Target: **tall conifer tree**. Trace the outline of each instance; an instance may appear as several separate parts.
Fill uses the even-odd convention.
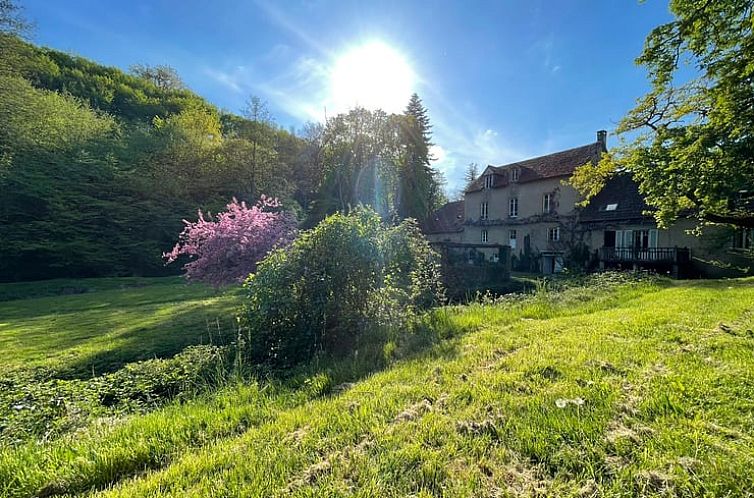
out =
[[[430,150],[431,144],[431,126],[427,111],[418,95],[413,93],[404,113],[404,120],[402,128],[402,140],[405,151],[399,174],[400,176],[397,209],[400,218],[412,217],[422,221],[443,201],[441,174],[432,168]]]

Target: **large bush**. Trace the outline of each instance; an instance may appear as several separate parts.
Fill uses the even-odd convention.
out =
[[[348,215],[336,214],[327,218],[315,228],[304,233],[285,250],[275,251],[259,264],[257,272],[247,280],[248,299],[242,318],[242,324],[248,333],[253,361],[285,367],[309,359],[320,353],[340,354],[356,349],[363,340],[371,341],[408,328],[417,311],[440,302],[443,298],[438,257],[431,249],[414,221],[408,220],[395,227],[385,226],[375,212],[366,208],[358,208]]]
[[[201,281],[218,287],[235,282],[241,282],[256,269],[256,264],[272,250],[291,242],[296,230],[296,220],[294,215],[280,209],[280,204],[276,199],[268,198],[263,195],[256,205],[249,207],[243,202],[238,202],[235,198],[215,220],[205,218],[201,210],[198,213],[199,219],[195,222],[184,221],[185,227],[172,251],[163,255],[168,264],[185,254],[194,259],[184,266],[187,279]]]

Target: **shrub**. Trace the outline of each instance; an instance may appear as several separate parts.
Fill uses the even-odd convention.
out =
[[[238,202],[235,198],[226,206],[227,210],[219,214],[216,221],[205,219],[201,209],[198,213],[199,219],[195,222],[183,221],[186,225],[179,237],[179,241],[171,252],[162,254],[167,264],[171,263],[182,255],[186,255],[195,259],[184,266],[187,279],[201,281],[217,287],[243,281],[250,274],[255,271],[257,263],[272,250],[288,244],[293,239],[296,228],[295,216],[280,209],[280,204],[276,199],[268,198],[263,195],[255,206],[249,207],[243,202]]]
[[[258,271],[246,281],[248,297],[241,323],[249,334],[249,342],[253,362],[287,366],[310,359],[318,353],[344,353],[356,349],[361,341],[408,328],[416,312],[441,302],[443,298],[438,255],[430,248],[414,220],[407,220],[395,227],[384,226],[376,212],[368,208],[358,208],[349,214],[336,214],[327,218],[312,230],[305,232],[285,251],[275,251],[259,264]]]

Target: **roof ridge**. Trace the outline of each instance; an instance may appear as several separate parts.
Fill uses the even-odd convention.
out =
[[[501,169],[512,166],[531,161],[535,161],[541,159],[557,155],[569,153],[580,149],[584,149],[588,147],[601,146],[600,142],[593,142],[579,146],[550,153],[524,159],[515,162],[503,164],[498,166],[492,164],[488,164],[488,166],[498,170]]]

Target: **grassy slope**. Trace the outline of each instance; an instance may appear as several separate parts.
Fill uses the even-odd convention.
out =
[[[128,278],[69,280],[56,280],[45,282],[0,285],[0,366],[0,370],[35,367],[49,368],[57,374],[83,376],[115,370],[125,363],[148,358],[171,356],[190,344],[225,341],[232,333],[234,311],[239,302],[236,295],[223,296],[204,286],[198,285],[189,286],[177,278]]]
[[[183,405],[173,405],[143,416],[104,422],[65,441],[0,450],[0,492],[13,496],[94,491],[107,496],[407,496],[510,496],[542,494],[558,496],[625,496],[669,493],[684,496],[745,496],[754,486],[754,336],[754,279],[723,282],[682,282],[659,286],[641,286],[601,292],[572,291],[554,301],[545,297],[526,304],[460,307],[439,312],[438,318],[451,328],[468,331],[421,354],[361,380],[344,391],[328,395],[324,375],[314,376],[299,388],[239,384]],[[584,399],[584,404],[559,407],[557,400]],[[346,369],[329,373],[334,383],[349,375]]]

